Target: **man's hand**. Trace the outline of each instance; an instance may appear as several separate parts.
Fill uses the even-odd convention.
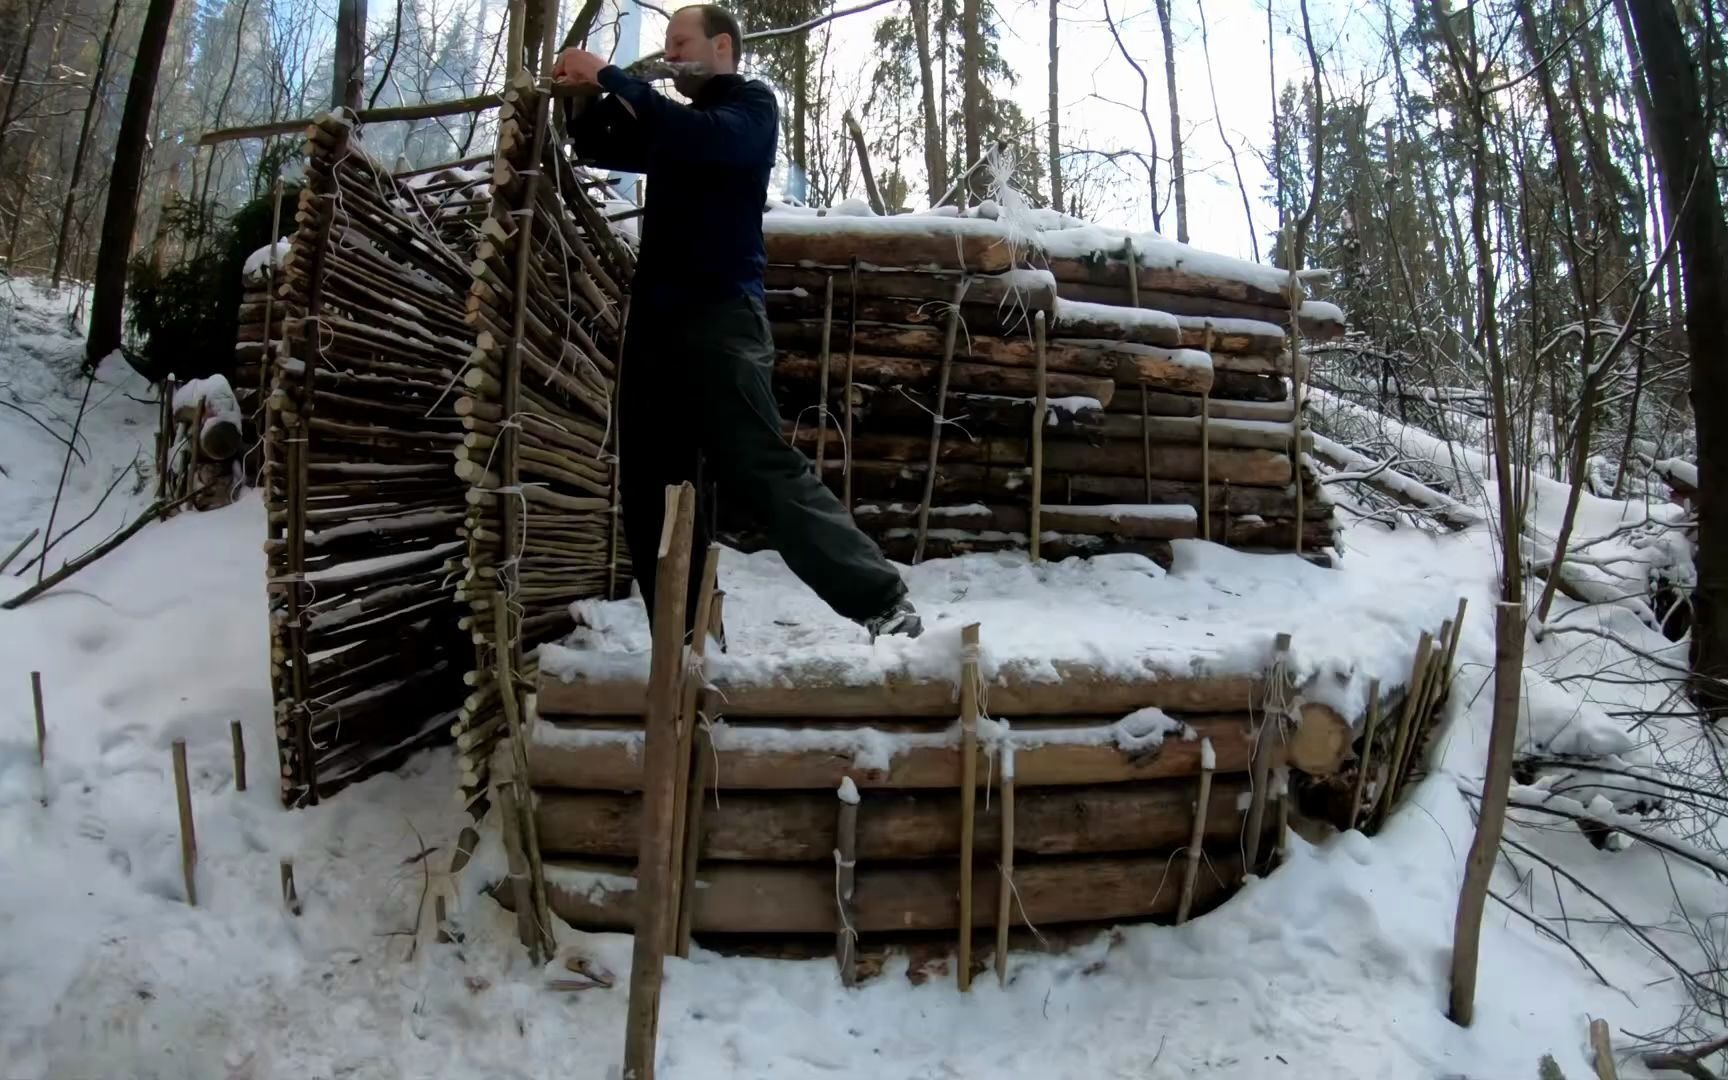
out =
[[[552,74],[554,83],[565,86],[582,87],[598,87],[598,72],[608,65],[604,59],[583,49],[572,48],[565,50],[558,55]]]

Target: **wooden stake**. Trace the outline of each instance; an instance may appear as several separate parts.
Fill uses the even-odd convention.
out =
[[[1200,473],[1201,483],[1201,510],[1202,540],[1212,540],[1211,521],[1210,476],[1210,432],[1209,428],[1210,394],[1209,390],[1201,395],[1199,419],[1200,423],[1201,461]],[[1210,355],[1214,342],[1214,330],[1208,322],[1204,337],[1204,350]],[[1298,473],[1297,482],[1300,487],[1300,477]],[[1298,517],[1298,529],[1301,523]]]
[[[1258,873],[1260,848],[1266,807],[1270,792],[1272,761],[1277,749],[1277,735],[1282,726],[1283,716],[1263,712],[1251,765],[1252,777],[1251,803],[1247,821],[1248,834],[1244,842],[1245,872]],[[1273,663],[1267,675],[1267,696],[1273,696],[1272,680],[1281,677],[1291,643],[1291,634],[1281,633],[1275,638]],[[1278,697],[1281,701],[1283,687],[1279,687]]]
[[[958,329],[961,321],[961,305],[970,279],[963,277],[956,287],[946,323],[943,359],[940,368],[923,494],[920,504],[913,559],[914,564],[921,562],[927,537],[929,516],[933,497],[944,422],[946,399],[951,373]]]
[[[1353,788],[1349,814],[1346,824],[1347,830],[1356,828],[1360,816],[1361,800],[1367,778],[1372,766],[1372,751],[1379,718],[1379,681],[1377,678],[1370,681],[1368,711],[1363,740],[1363,752],[1358,763],[1357,778]]]
[[[856,940],[853,898],[854,894],[859,795],[856,788],[843,784],[838,796],[839,801],[836,856],[837,929],[836,953],[843,986],[853,986],[857,983]]]
[[[1611,1035],[1606,1020],[1594,1017],[1589,1024],[1590,1039],[1593,1050],[1593,1064],[1598,1080],[1618,1080],[1616,1067],[1612,1049]]]
[[[973,623],[962,627],[961,704],[962,731],[960,792],[961,800],[960,897],[959,948],[957,977],[961,992],[969,991],[971,982],[973,844],[974,840],[979,662],[979,624]]]
[[[1302,456],[1305,373],[1301,348],[1301,327],[1300,323],[1301,289],[1293,254],[1287,250],[1287,256],[1291,258],[1287,287],[1290,302],[1289,325],[1291,360],[1292,431],[1291,456],[1292,473],[1295,484],[1295,507],[1293,549],[1298,555],[1302,549],[1304,512],[1304,487],[1301,469]]]
[[[1153,483],[1150,434],[1149,389],[1143,382],[1140,388],[1142,453],[1144,482],[1145,488],[1143,500],[1147,505],[1153,503]]]
[[[550,909],[547,897],[532,794],[528,781],[527,739],[511,659],[510,635],[512,626],[507,596],[496,590],[492,596],[496,688],[509,734],[512,796],[510,800],[518,817],[520,834],[529,876],[533,938],[529,953],[538,965],[555,953]]]
[[[849,334],[847,354],[845,396],[844,400],[845,460],[842,475],[842,502],[850,515],[853,506],[852,491],[851,449],[853,436],[854,388],[854,375],[856,351],[859,259],[854,255],[850,267],[850,287]]]
[[[233,754],[235,790],[239,792],[247,791],[246,758],[242,725],[238,720],[229,722]]]
[[[824,298],[824,310],[820,338],[820,360],[817,414],[816,473],[818,477],[824,476],[829,398],[830,343],[833,309],[834,278],[832,274],[828,274],[825,279]]]
[[[1128,287],[1130,298],[1130,306],[1136,309],[1140,307],[1140,300],[1139,265],[1132,236],[1127,236],[1124,242],[1125,246],[1124,257],[1127,264]]]
[[[1449,1017],[1460,1026],[1469,1027],[1474,1016],[1474,998],[1478,968],[1481,923],[1491,877],[1500,850],[1513,767],[1521,692],[1525,637],[1525,613],[1521,601],[1501,601],[1497,606],[1494,704],[1488,756],[1477,827],[1467,861],[1454,927]]]
[[[178,738],[172,742],[172,755],[180,828],[183,877],[189,906],[197,906],[197,898],[195,878],[196,856],[196,844],[186,754],[186,743]]]
[[[1452,673],[1458,641],[1465,623],[1465,617],[1467,610],[1467,598],[1460,597],[1452,625],[1453,629],[1446,649],[1441,671],[1442,682],[1440,691],[1436,698],[1436,703],[1443,702],[1449,694]]]
[[[1431,668],[1430,659],[1433,649],[1433,636],[1425,631],[1420,638],[1400,719],[1390,764],[1391,768],[1381,801],[1380,821],[1389,813],[1399,786],[1399,769],[1407,754],[1428,682]]]
[[[44,701],[40,671],[31,671],[31,679],[39,766],[45,766],[45,741],[46,737]]]
[[[500,754],[494,759],[495,789],[499,810],[518,939],[532,956],[537,956],[539,936],[535,923],[533,897],[523,835],[521,808],[516,793],[515,771],[508,753],[500,749]],[[501,778],[495,774],[501,771],[507,774]]]
[[[1040,309],[1034,317],[1035,364],[1036,394],[1031,442],[1031,495],[1029,548],[1031,560],[1037,562],[1040,558],[1041,512],[1043,492],[1043,442],[1047,408],[1047,377],[1045,313]]]
[[[692,740],[692,768],[686,803],[686,819],[683,849],[683,860],[676,937],[676,954],[682,959],[689,955],[701,845],[703,841],[706,792],[714,783],[714,755],[707,729],[697,727]]]
[[[727,644],[724,623],[723,610],[726,593],[723,589],[716,589],[713,594],[709,627],[709,633],[718,645],[722,654],[727,653]]]
[[[1009,722],[1005,720],[1001,722],[1002,734],[999,754],[1001,783],[1002,815],[995,962],[999,985],[1006,986],[1008,939],[1012,918],[1011,904],[1013,887],[1015,804],[1015,773],[1014,750]]]
[[[694,488],[688,482],[666,489],[665,525],[659,542],[643,761],[642,834],[637,870],[636,919],[626,1024],[623,1080],[653,1080],[659,1009],[670,912],[676,897],[670,890],[678,765],[678,714],[685,662],[684,649],[688,585],[696,500]]]
[[[1215,754],[1208,738],[1202,748],[1202,766],[1194,822],[1186,852],[1186,864],[1176,920],[1178,926],[1185,923],[1190,916],[1203,852],[1204,835],[1216,762]]]
[[[1435,701],[1439,695],[1445,647],[1453,633],[1453,623],[1449,619],[1443,623],[1438,641],[1431,653],[1423,678],[1409,738],[1402,757],[1394,763],[1395,772],[1390,781],[1395,793],[1402,785],[1411,768],[1425,731],[1433,726],[1429,722]]]
[[[678,721],[678,775],[675,787],[677,797],[673,815],[674,828],[672,850],[675,854],[668,893],[676,899],[670,912],[668,949],[680,958],[688,956],[688,919],[684,907],[694,905],[694,878],[698,856],[698,840],[693,822],[702,812],[701,791],[692,786],[692,777],[697,771],[694,755],[699,698],[702,690],[700,677],[684,679],[681,687]],[[705,653],[720,546],[712,542],[706,553],[699,587],[697,608],[691,624],[693,632],[688,646],[690,655],[699,660]]]
[[[283,858],[280,862],[280,871],[281,891],[284,903],[290,913],[296,916],[301,915],[302,905],[296,889],[292,861]]]

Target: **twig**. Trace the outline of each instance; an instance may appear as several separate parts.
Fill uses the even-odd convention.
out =
[[[1488,895],[1512,912],[1527,921],[1543,933],[1564,946],[1600,981],[1603,986],[1616,989],[1587,957],[1569,940],[1558,933],[1541,919],[1533,914],[1523,910],[1504,897],[1490,890]]]
[[[1665,1070],[1681,1072],[1701,1080],[1716,1080],[1716,1074],[1701,1064],[1703,1059],[1728,1049],[1728,1036],[1690,1049],[1647,1054],[1642,1059],[1645,1066],[1652,1070]]]
[[[90,520],[97,514],[129,470],[123,467],[117,473],[114,479],[94,508],[82,518],[57,536],[46,540],[42,549],[19,569],[18,574],[22,575],[39,562],[45,561],[47,555],[51,549]],[[0,565],[0,570],[4,570],[4,565]]]
[[[77,456],[80,464],[86,464],[86,460],[82,454],[77,451],[72,441],[56,432],[39,418],[27,410],[10,401],[0,399],[0,404],[12,409],[25,416],[68,448],[71,453]]]
[[[35,538],[40,532],[40,528],[35,528],[18,543],[0,562],[0,573],[4,572],[16,558]]]
[[[171,502],[159,500],[118,534],[69,562],[42,581],[0,604],[0,609],[13,610],[51,589],[77,572],[113,550],[147,525],[161,517],[168,511],[191,499],[195,494],[202,493],[200,489]]]
[[[76,453],[75,444],[95,377],[95,371],[93,367],[86,373],[86,383],[67,447],[67,451],[47,526],[44,532],[44,554],[53,535],[53,527],[71,465],[72,456]],[[42,572],[45,568],[45,561],[38,568],[38,586],[42,584]]]

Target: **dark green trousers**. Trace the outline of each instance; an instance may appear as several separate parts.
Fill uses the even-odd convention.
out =
[[[836,496],[818,480],[808,459],[785,441],[771,385],[774,348],[764,307],[757,297],[741,295],[729,299],[672,305],[637,300],[631,311],[620,378],[620,481],[625,534],[638,587],[652,615],[658,546],[664,520],[665,487],[689,480],[700,494],[687,623],[693,623],[704,552],[711,538],[712,492],[725,501],[728,515],[741,517],[761,530],[795,575],[841,616],[861,620],[882,613],[905,593],[904,583],[876,545],[858,529]]]

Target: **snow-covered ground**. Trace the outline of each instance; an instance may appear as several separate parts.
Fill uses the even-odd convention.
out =
[[[0,619],[0,1072],[9,1077],[609,1077],[620,1062],[629,939],[560,931],[560,945],[617,973],[616,990],[556,991],[514,944],[512,919],[475,891],[480,875],[449,883],[442,875],[461,825],[449,751],[429,752],[316,808],[289,813],[278,806],[268,680],[260,500],[252,493],[230,508],[155,524],[52,593]],[[942,978],[915,987],[892,971],[853,992],[841,989],[832,963],[731,959],[705,953],[669,963],[660,1033],[661,1077],[1126,1077],[1529,1078],[1548,1053],[1573,1080],[1589,1075],[1586,1024],[1602,1016],[1616,1033],[1666,1028],[1684,1001],[1672,972],[1589,902],[1541,869],[1522,882],[1503,868],[1495,892],[1546,917],[1569,916],[1571,941],[1614,987],[1604,987],[1562,946],[1492,902],[1484,931],[1476,1026],[1464,1031],[1445,1019],[1448,956],[1458,883],[1473,824],[1463,787],[1479,784],[1488,722],[1493,550],[1480,529],[1450,538],[1364,526],[1349,530],[1339,594],[1469,596],[1471,608],[1440,765],[1374,839],[1354,832],[1313,844],[1292,837],[1288,863],[1185,928],[1132,927],[1060,956],[1015,956],[1006,989],[985,977],[964,997]],[[1631,671],[1636,660],[1612,638],[1551,632],[1532,648],[1530,739],[1555,745],[1579,728],[1597,748],[1620,741],[1630,757],[1650,750],[1614,713],[1659,703],[1663,690],[1599,677]],[[1650,846],[1599,852],[1576,830],[1518,826],[1513,837],[1554,859],[1646,926],[1682,961],[1702,967],[1682,917],[1728,910],[1722,884],[1678,864],[1668,873]],[[65,434],[83,391],[63,301],[21,283],[0,287],[0,397]],[[147,482],[155,416],[148,386],[112,362],[95,383],[59,521],[77,522],[135,458]],[[0,407],[0,552],[46,521],[65,447],[17,409]],[[175,738],[188,742],[199,852],[197,908],[184,902],[169,746]],[[1680,657],[1627,606],[1561,603],[1549,628],[1577,621],[1665,657]],[[124,478],[98,514],[54,552],[53,564],[105,537],[149,501],[149,487]],[[753,576],[731,580],[729,605],[802,605]],[[428,895],[451,894],[465,941],[432,941]],[[974,577],[986,560],[926,567],[923,600],[942,616],[941,580]],[[48,730],[46,767],[37,766],[28,674],[43,672]],[[1057,632],[1040,611],[995,599],[990,625]],[[227,729],[237,719],[246,732],[251,789],[235,791]],[[291,916],[277,892],[280,860],[292,860],[304,912]],[[1588,528],[1611,531],[1610,515],[1593,505]],[[1355,633],[1317,616],[1312,633]],[[1196,566],[1235,557],[1196,548]],[[26,584],[8,573],[0,597]]]

